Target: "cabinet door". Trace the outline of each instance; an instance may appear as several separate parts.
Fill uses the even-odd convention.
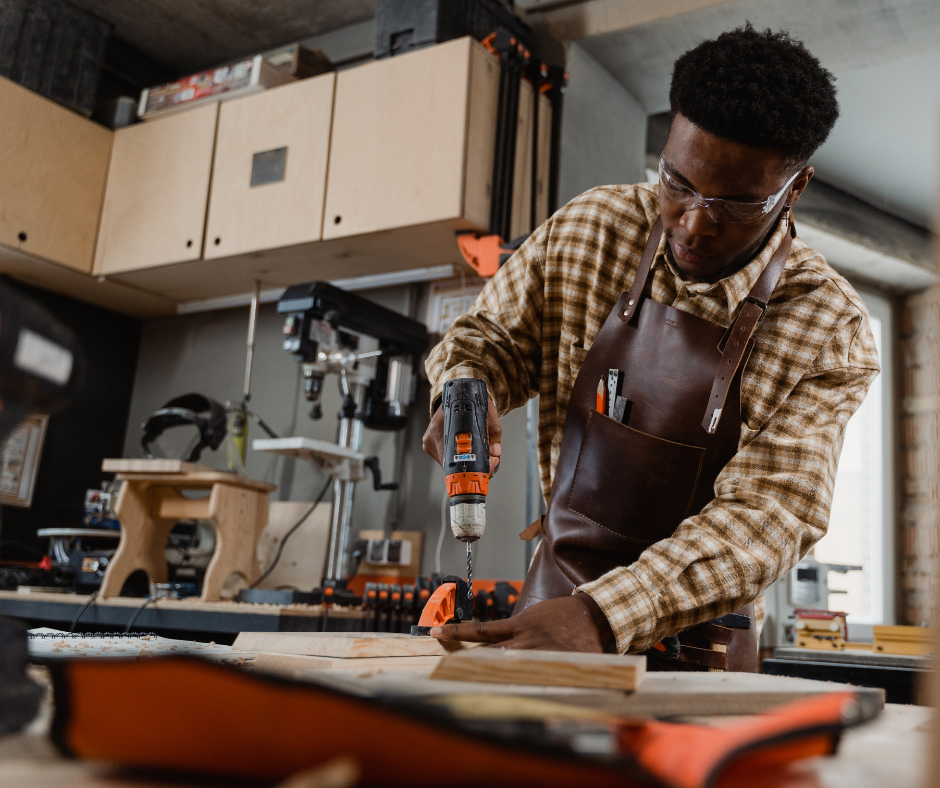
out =
[[[205,258],[220,257],[320,240],[325,189],[335,75],[331,73],[221,104],[206,237]]]
[[[489,186],[491,179],[498,81],[498,62],[471,38],[465,38],[341,71],[337,76],[323,238],[330,239],[445,220],[464,219],[482,227],[489,223]]]
[[[90,274],[113,132],[0,76],[0,243]]]
[[[115,133],[96,258],[96,272],[105,274],[197,259],[201,257],[218,105],[212,104],[120,129]]]

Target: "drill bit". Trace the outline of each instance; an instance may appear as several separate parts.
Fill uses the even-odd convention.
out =
[[[467,542],[467,565],[468,587],[468,595],[469,599],[473,600],[473,590],[472,567],[472,542]]]

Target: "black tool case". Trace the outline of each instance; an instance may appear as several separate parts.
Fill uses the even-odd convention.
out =
[[[526,47],[531,47],[532,30],[512,12],[506,3],[496,0],[377,0],[375,20],[375,58],[381,58],[469,35],[481,40],[498,29],[503,29],[511,33]]]
[[[90,117],[94,108],[97,89],[106,46],[112,30],[111,24],[63,0],[0,0],[0,74],[36,92]]]

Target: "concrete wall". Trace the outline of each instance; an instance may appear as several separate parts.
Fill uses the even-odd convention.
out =
[[[175,396],[198,391],[223,403],[228,399],[240,399],[244,370],[248,307],[157,319],[145,322],[127,432],[124,456],[140,457],[140,426],[147,416]],[[434,554],[441,523],[441,504],[444,494],[443,471],[421,450],[421,438],[428,424],[428,383],[422,379],[406,430],[398,433],[364,431],[363,452],[379,455],[384,479],[402,482],[399,492],[374,492],[369,481],[357,486],[352,529],[383,528],[426,531],[423,573],[435,571]],[[309,407],[300,390],[299,366],[281,347],[283,322],[272,303],[260,307],[256,345],[251,406],[281,437],[297,435],[335,441],[340,398],[336,376],[328,376],[323,399],[323,419],[313,422],[308,416]],[[525,526],[525,412],[523,408],[504,419],[504,465],[490,488],[487,536],[475,547],[475,573],[480,578],[522,579],[524,572],[524,544],[517,535]],[[307,462],[248,451],[247,475],[279,485],[271,500],[313,501],[327,477]],[[425,320],[426,308],[422,286],[405,286],[361,293],[366,297],[394,310]],[[441,569],[446,573],[465,574],[465,548],[450,535],[449,525],[443,541]],[[163,447],[183,452],[190,431],[180,427],[160,442]],[[216,452],[205,451],[201,462],[217,468],[226,466],[224,446]],[[249,438],[266,437],[257,425],[250,424]]]
[[[940,288],[933,288],[906,300],[900,318],[902,381],[902,435],[903,473],[899,575],[899,623],[917,625],[931,621],[936,613],[938,582],[936,567],[940,549],[940,435],[940,362],[937,351],[937,343],[940,336]]]
[[[582,192],[599,185],[634,183],[645,181],[644,169],[647,115],[635,98],[583,49],[579,43],[570,45],[568,63],[569,83],[564,96],[559,205],[564,204]]]

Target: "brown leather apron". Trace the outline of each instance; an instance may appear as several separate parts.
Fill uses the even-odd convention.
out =
[[[740,386],[742,373],[753,344],[753,334],[781,274],[795,233],[793,225],[744,302],[730,330],[644,296],[650,268],[663,231],[660,218],[652,228],[630,292],[622,295],[590,347],[571,392],[560,453],[542,529],[543,538],[514,611],[515,615],[539,601],[570,595],[576,586],[594,580],[616,567],[632,565],[646,548],[670,536],[684,519],[698,513],[715,497],[714,484],[720,472],[737,451],[741,424]],[[597,382],[606,381],[609,368],[624,371],[622,395],[630,401],[629,420],[624,424],[596,411]],[[735,629],[727,645],[727,669],[757,671],[756,629]],[[754,616],[752,603],[739,612]]]

